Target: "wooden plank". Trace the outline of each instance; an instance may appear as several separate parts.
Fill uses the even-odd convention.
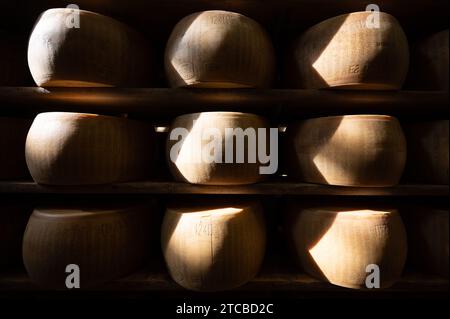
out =
[[[322,282],[303,273],[294,273],[262,273],[257,277],[245,285],[233,290],[237,292],[249,292],[261,290],[280,291],[343,291],[354,291]],[[116,291],[120,292],[133,291],[166,291],[181,292],[185,290],[175,283],[166,272],[154,272],[147,270],[142,270],[124,278],[117,280],[94,289],[90,289],[90,291]],[[377,293],[388,292],[409,292],[413,291],[430,292],[443,292],[448,291],[448,280],[431,275],[426,275],[418,273],[406,273],[399,282],[390,288],[381,290],[370,290]],[[31,281],[24,272],[16,272],[0,274],[0,292],[5,292],[10,291],[15,292],[44,291]]]
[[[47,89],[34,87],[0,87],[0,114],[19,112],[34,114],[47,111],[69,111],[122,114],[127,112],[132,115],[149,116],[153,118],[172,118],[177,115],[193,112],[208,111],[246,111],[274,117],[289,119],[291,115],[302,116],[314,116],[338,114],[355,114],[359,113],[386,114],[405,116],[436,117],[448,118],[449,92],[416,91],[382,92],[373,91],[367,92],[353,91],[313,90],[300,90],[278,89],[269,90],[229,89],[193,89],[139,88],[62,88]]]
[[[14,182],[0,181],[0,193],[7,194],[206,194],[235,195],[239,194],[252,195],[294,195],[317,196],[433,196],[440,197],[449,195],[449,185],[399,185],[392,187],[350,187],[288,182],[267,182],[250,185],[226,186],[212,186],[194,185],[186,183],[162,181],[151,181],[120,183],[108,185],[88,186],[59,186],[55,187],[39,185],[33,182],[23,181]]]

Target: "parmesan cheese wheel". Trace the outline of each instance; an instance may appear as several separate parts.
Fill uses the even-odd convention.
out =
[[[307,182],[336,185],[351,186],[366,186],[374,187],[391,186],[397,184],[402,174],[406,159],[406,142],[400,125],[394,117],[381,115],[347,115],[318,118],[306,120],[288,128],[290,143],[295,150],[291,156],[290,169],[288,173]]]
[[[405,178],[417,182],[439,184],[449,184],[449,120],[440,120],[434,121],[410,123],[404,126],[407,139],[408,155]]]
[[[377,26],[377,13],[369,12],[356,12],[342,15],[324,21],[310,28],[295,41],[293,51],[293,65],[289,66],[293,85],[302,88],[327,88],[383,90],[397,90],[401,88],[408,71],[409,55],[407,38],[397,20],[387,13],[378,12],[379,26]]]
[[[263,180],[266,175],[260,174],[260,167],[268,165],[260,163],[257,155],[259,147],[258,139],[263,137],[258,133],[258,128],[269,128],[269,123],[263,118],[254,114],[234,112],[204,112],[183,115],[176,118],[172,123],[166,146],[166,156],[170,171],[176,180],[197,184],[217,185],[249,184]],[[238,132],[241,128],[244,133],[248,129],[248,133],[256,138],[246,138]],[[234,133],[242,138],[233,138],[231,134],[226,136],[226,129],[232,129]],[[243,157],[242,162],[238,162],[238,153]],[[251,156],[255,156],[255,161],[252,162]],[[270,135],[266,129],[267,140]],[[227,162],[227,153],[231,160]],[[229,145],[228,150],[224,149]]]
[[[33,122],[26,141],[26,161],[33,179],[39,184],[58,185],[100,184],[143,179],[149,176],[153,163],[154,137],[155,133],[151,125],[123,118],[91,114],[54,112],[39,114]]]
[[[12,266],[16,266],[22,262],[22,240],[25,229],[31,210],[27,205],[5,202],[4,198],[0,207],[0,268],[4,268]]]
[[[35,209],[29,220],[23,239],[23,258],[26,269],[32,280],[41,286],[48,288],[65,289],[67,276],[66,269],[68,265],[74,264],[79,267],[80,283],[80,288],[89,288],[125,275],[138,269],[141,265],[148,251],[148,244],[150,207],[142,206],[118,206],[120,207],[46,208],[39,208]]]
[[[415,207],[412,217],[408,226],[408,234],[409,234],[411,258],[416,267],[429,272],[435,274],[448,278],[449,272],[449,211],[427,207]]]
[[[274,51],[269,37],[259,24],[250,18],[237,13],[213,10],[195,13],[183,18],[175,27],[167,43],[165,55],[165,63],[166,73],[171,87],[226,88],[259,87],[268,87],[273,80],[275,69]]]
[[[377,265],[379,269],[380,288],[390,287],[400,277],[406,260],[407,246],[406,234],[402,220],[396,210],[371,210],[367,209],[359,210],[354,208],[350,209],[331,207],[299,208],[292,205],[289,210],[293,216],[292,223],[286,226],[295,248],[294,255],[307,273],[317,278],[339,286],[357,289],[367,288],[366,283],[367,276],[374,273],[370,265]],[[376,283],[369,278],[369,282]]]
[[[214,291],[231,289],[244,284],[255,276],[258,272],[264,256],[266,237],[265,223],[261,206],[257,201],[233,201],[229,203],[197,204],[193,203],[177,204],[170,205],[167,209],[163,223],[161,240],[163,253],[171,276],[180,285],[188,289],[200,291]]]
[[[449,31],[448,29],[432,35],[418,43],[414,49],[413,54],[414,61],[410,75],[410,80],[415,88],[424,89],[441,90],[448,91],[449,87]]]
[[[14,118],[0,117],[0,149],[2,150],[0,153],[0,180],[11,180],[27,178],[29,175],[25,160],[25,145],[26,137],[32,121],[28,119]]]
[[[125,87],[144,86],[149,83],[151,73],[150,68],[151,54],[149,46],[141,35],[123,24],[108,17],[88,11],[67,8],[49,9],[42,13],[35,25],[29,40],[28,53],[28,64],[34,80],[38,86],[49,87],[89,87],[120,86]]]

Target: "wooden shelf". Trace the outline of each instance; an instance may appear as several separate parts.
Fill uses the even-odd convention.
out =
[[[231,293],[248,292],[268,291],[275,292],[294,292],[303,291],[312,292],[316,291],[335,292],[355,291],[336,286],[323,282],[301,273],[287,272],[286,271],[269,273],[263,272],[256,278],[245,285],[229,292]],[[128,291],[161,292],[188,292],[174,282],[166,272],[156,272],[149,270],[142,270],[129,276],[112,282],[98,288],[90,289],[94,291],[114,291],[124,293]],[[448,291],[448,280],[431,275],[426,275],[418,273],[406,273],[399,282],[390,288],[381,290],[374,290],[370,292],[411,292],[415,291],[428,292],[444,292]],[[12,291],[13,292],[42,291],[44,290],[33,284],[25,272],[17,272],[0,274],[0,292]]]
[[[139,116],[170,119],[177,115],[193,112],[208,111],[245,111],[269,116],[273,119],[290,119],[292,115],[301,117],[340,114],[368,113],[377,114],[389,114],[403,116],[411,116],[448,118],[449,92],[420,91],[364,92],[352,91],[275,89],[271,90],[227,89],[202,89],[132,88],[61,88],[47,89],[35,87],[0,87],[0,113],[5,114],[24,113],[32,115],[40,112],[53,111],[67,111],[115,114],[128,113]]]
[[[449,185],[399,185],[392,187],[348,187],[301,183],[283,182],[266,182],[249,185],[229,186],[212,186],[194,185],[186,183],[161,181],[151,181],[120,183],[107,185],[91,186],[61,186],[55,187],[39,185],[33,182],[22,181],[18,182],[10,182],[0,181],[0,194],[104,194],[210,194],[225,195],[229,194],[262,195],[295,195],[318,196],[408,196],[412,197],[423,196],[439,196],[441,197],[449,195]]]

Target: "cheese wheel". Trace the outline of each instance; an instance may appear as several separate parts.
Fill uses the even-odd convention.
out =
[[[179,284],[185,288],[198,291],[214,291],[231,289],[242,285],[253,278],[258,272],[264,256],[266,237],[265,223],[261,206],[257,201],[233,201],[228,202],[204,203],[198,204],[194,202],[168,205],[163,222],[161,240],[163,253],[171,276]]]
[[[407,139],[408,155],[405,178],[417,182],[439,184],[449,184],[449,120],[434,121],[410,123],[404,126]]]
[[[46,288],[65,289],[67,276],[66,267],[71,264],[79,266],[80,288],[86,288],[93,287],[125,275],[139,268],[148,252],[148,244],[150,207],[142,206],[129,206],[117,207],[47,208],[39,208],[35,209],[29,220],[23,239],[23,258],[26,269],[32,280],[39,285]]]
[[[151,73],[150,68],[151,54],[149,46],[141,35],[127,26],[108,17],[88,11],[66,8],[45,10],[39,17],[30,36],[28,50],[28,64],[34,80],[38,86],[49,87],[89,87],[120,86],[125,87],[144,86],[149,83]]]
[[[293,153],[290,157],[290,170],[288,174],[307,182],[335,185],[350,186],[363,186],[374,187],[391,186],[397,184],[402,174],[406,159],[406,145],[405,138],[399,123],[394,117],[382,115],[346,115],[308,119],[288,128],[290,143],[294,147]]]
[[[412,64],[412,69],[410,73],[410,80],[415,88],[424,89],[441,90],[448,91],[449,87],[449,29],[436,33],[421,41],[415,46],[413,53],[414,64]]]
[[[6,202],[3,199],[0,205],[0,268],[5,268],[19,265],[22,260],[22,242],[23,236],[28,219],[32,209],[25,205]]]
[[[259,24],[253,20],[238,13],[214,10],[195,13],[183,18],[175,27],[171,34],[166,47],[165,56],[165,68],[170,86],[177,87],[224,88],[259,87],[268,87],[273,80],[275,69],[274,51],[269,37]]]
[[[374,274],[369,265],[375,265],[379,266],[380,288],[390,287],[400,277],[406,260],[407,246],[406,232],[400,216],[396,210],[378,210],[330,207],[301,208],[292,205],[289,209],[294,218],[291,223],[287,226],[289,235],[295,247],[294,255],[305,271],[312,276],[339,286],[356,289],[370,288],[366,284],[367,275]]]
[[[28,170],[25,161],[25,145],[26,137],[32,121],[28,119],[0,117],[0,149],[2,150],[0,153],[0,180],[10,180],[23,179],[29,177]]]
[[[0,45],[0,86],[27,86],[29,83],[30,75],[26,63],[26,46],[18,40],[12,36],[0,30],[0,37],[2,38],[2,42]]]
[[[168,137],[166,147],[166,157],[170,171],[176,180],[197,184],[217,185],[249,184],[263,180],[268,175],[260,174],[260,166],[268,166],[259,162],[258,155],[259,145],[258,140],[262,137],[257,128],[265,128],[267,141],[269,136],[268,129],[270,124],[263,118],[254,114],[234,112],[204,112],[183,115],[178,117],[173,121]],[[245,137],[237,131],[240,129],[252,135],[253,131],[255,139]],[[230,135],[226,135],[226,129],[232,129],[236,136],[241,136],[241,138],[234,138]],[[243,158],[242,162],[238,162],[239,153]],[[234,157],[227,162],[227,155]],[[254,163],[251,156],[256,156]],[[228,151],[224,148],[229,144]]]
[[[54,112],[39,114],[33,122],[26,141],[26,161],[33,179],[39,184],[59,185],[101,184],[142,179],[148,177],[153,163],[154,137],[155,132],[149,124],[123,118],[91,114]]]
[[[415,207],[410,221],[408,227],[409,240],[410,244],[411,259],[415,266],[422,270],[448,278],[449,272],[449,211],[445,210],[428,207]]]
[[[396,19],[387,13],[379,12],[379,27],[372,24],[377,22],[376,13],[370,12],[356,12],[338,16],[324,21],[310,28],[294,42],[292,64],[288,66],[293,86],[307,89],[328,88],[378,90],[397,90],[401,88],[408,70],[409,58],[409,52],[407,39],[401,27]]]

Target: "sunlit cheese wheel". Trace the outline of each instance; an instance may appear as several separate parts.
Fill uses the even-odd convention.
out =
[[[26,45],[21,43],[20,39],[16,39],[11,35],[0,30],[0,37],[2,38],[2,42],[0,45],[0,86],[28,86],[30,77],[26,62]]]
[[[408,226],[408,232],[410,243],[410,252],[411,258],[416,267],[427,272],[439,275],[448,278],[449,272],[449,211],[445,210],[427,207],[415,207]]]
[[[293,151],[290,158],[290,169],[288,174],[307,182],[335,185],[350,186],[362,186],[375,187],[389,186],[397,184],[402,174],[406,159],[406,144],[402,129],[398,121],[393,117],[381,115],[346,115],[309,119],[287,128]]]
[[[422,89],[443,90],[448,91],[449,87],[449,31],[448,29],[432,35],[418,43],[414,49],[413,54],[413,62],[411,74],[411,81],[416,88]]]
[[[55,112],[39,114],[35,119],[28,134],[26,142],[26,161],[32,177],[37,183],[52,185],[67,185],[100,184],[143,179],[147,177],[152,170],[154,143],[154,131],[152,127],[145,123],[117,117],[78,113],[66,113]]]
[[[35,209],[28,222],[23,241],[23,260],[27,271],[32,280],[41,286],[47,288],[65,289],[67,276],[66,267],[71,264],[79,266],[80,288],[93,287],[125,275],[136,270],[141,266],[148,252],[149,220],[151,209],[145,206],[137,206],[109,207],[57,208],[39,208]]]
[[[187,289],[199,291],[215,291],[231,289],[242,285],[253,278],[258,272],[264,256],[266,237],[265,223],[262,209],[259,203],[255,201],[224,201],[220,203],[206,204],[187,203],[171,204],[167,208],[163,223],[161,239],[164,257],[171,276],[179,284]]]
[[[14,180],[29,177],[28,170],[25,161],[25,143],[28,131],[31,125],[32,121],[28,119],[0,117],[0,180]]]
[[[152,58],[149,46],[141,35],[127,26],[111,18],[95,13],[82,10],[66,8],[45,10],[39,17],[30,36],[28,50],[28,64],[34,80],[38,86],[49,87],[88,87],[119,86],[126,87],[143,86],[149,83],[151,66],[150,62]]]
[[[291,205],[290,210],[294,217],[288,227],[288,231],[295,248],[294,255],[307,273],[317,278],[339,286],[357,289],[367,288],[366,283],[367,276],[373,273],[373,269],[366,267],[370,265],[379,266],[380,288],[390,287],[400,277],[405,263],[407,251],[407,242],[405,229],[402,220],[396,210],[377,210],[329,207],[299,208]]]
[[[417,182],[439,184],[449,184],[449,120],[434,121],[410,123],[404,125],[405,130],[405,134],[407,138],[408,153],[406,170],[404,178]]]
[[[409,52],[407,39],[397,20],[392,16],[384,12],[379,12],[379,27],[369,28],[377,20],[372,18],[377,13],[367,12],[355,12],[328,19],[310,28],[294,42],[292,65],[288,67],[292,74],[292,83],[294,87],[309,88],[327,88],[383,90],[397,90],[401,88],[408,70],[409,60]]]
[[[21,204],[6,202],[3,199],[0,205],[0,268],[13,267],[21,264],[22,258],[22,242],[23,236],[28,219],[32,209],[25,205]]]
[[[231,112],[205,112],[182,115],[176,118],[171,125],[166,146],[166,156],[170,171],[176,180],[197,184],[224,185],[255,183],[264,179],[269,174],[260,174],[260,168],[269,166],[269,163],[261,163],[258,156],[260,146],[257,140],[262,140],[263,136],[258,132],[258,128],[266,128],[266,141],[269,141],[269,125],[268,121],[257,115],[247,113]],[[254,132],[254,138],[246,138],[236,130],[241,129],[250,135]],[[231,135],[225,135],[231,128],[236,135],[243,137],[233,139]],[[243,157],[242,162],[238,162],[238,153]],[[262,143],[266,146],[267,154],[269,153],[269,145]],[[227,162],[227,154],[233,157]],[[225,146],[229,144],[228,151]],[[255,160],[250,158],[254,156]],[[239,141],[243,141],[242,145]]]
[[[274,76],[275,63],[274,52],[271,42],[267,34],[258,23],[251,19],[238,13],[214,10],[195,13],[183,18],[175,27],[167,43],[165,55],[165,66],[169,84],[173,87],[228,88],[255,87],[265,87],[269,86]]]

